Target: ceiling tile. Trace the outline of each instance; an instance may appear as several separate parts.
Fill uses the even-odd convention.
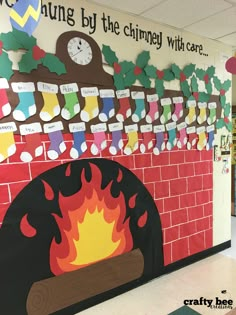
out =
[[[232,33],[236,30],[236,7],[233,7],[223,12],[217,14],[199,22],[189,26],[185,28],[185,30],[207,37],[214,39],[217,39]]]
[[[159,3],[163,1],[164,0],[141,0],[133,1],[121,0],[117,1],[111,0],[96,0],[92,2],[94,2],[100,5],[108,7],[122,11],[132,13],[136,15],[138,15],[143,12],[149,9],[154,6],[158,5]]]
[[[222,0],[167,0],[154,8],[143,13],[142,16],[143,16],[152,20],[176,27],[178,28],[182,28],[195,22],[205,18],[210,15],[217,13],[228,8],[232,7],[232,5]]]
[[[236,32],[234,33],[233,33],[229,35],[219,38],[218,40],[224,43],[232,46],[236,46]]]

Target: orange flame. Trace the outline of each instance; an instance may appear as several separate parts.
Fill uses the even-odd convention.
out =
[[[53,239],[50,250],[50,264],[52,272],[56,275],[82,268],[96,262],[125,253],[131,250],[133,246],[133,241],[129,226],[129,219],[125,219],[126,213],[126,206],[123,192],[116,198],[112,196],[111,191],[112,181],[103,189],[101,188],[102,182],[102,175],[98,167],[90,163],[92,176],[90,182],[86,180],[84,168],[81,174],[81,188],[78,192],[71,196],[67,197],[59,193],[59,203],[62,216],[54,215],[56,221],[61,233],[61,241],[59,244]]]

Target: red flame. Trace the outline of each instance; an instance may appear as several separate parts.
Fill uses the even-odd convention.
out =
[[[20,223],[20,229],[23,235],[29,238],[30,238],[34,237],[37,233],[36,229],[31,226],[28,221],[28,214],[26,214],[22,219]]]
[[[139,218],[138,222],[138,226],[141,228],[142,228],[146,225],[148,214],[146,210],[145,213]]]
[[[54,215],[56,221],[60,230],[61,236],[61,241],[58,245],[55,239],[53,239],[50,250],[50,264],[52,272],[56,275],[82,268],[96,262],[107,258],[116,256],[129,251],[133,248],[133,242],[131,233],[129,227],[129,219],[125,220],[126,210],[125,198],[122,192],[116,199],[111,194],[112,181],[103,189],[101,188],[102,178],[101,172],[97,166],[90,164],[92,176],[90,182],[85,179],[85,169],[81,174],[81,181],[82,185],[80,190],[72,196],[67,197],[59,193],[59,203],[62,216]]]
[[[133,195],[129,200],[129,206],[130,208],[134,208],[135,206],[135,205],[137,194]]]
[[[66,169],[66,175],[65,173],[66,177],[69,177],[71,174],[71,164],[69,164]]]
[[[53,190],[49,184],[43,180],[42,181],[44,185],[45,191],[45,196],[47,200],[53,200],[54,196],[54,194]]]

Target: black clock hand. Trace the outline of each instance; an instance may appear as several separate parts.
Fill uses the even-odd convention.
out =
[[[70,57],[72,57],[72,58],[83,51],[84,50],[81,50],[79,51]]]

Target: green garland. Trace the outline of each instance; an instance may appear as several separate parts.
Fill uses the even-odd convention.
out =
[[[195,100],[201,102],[208,102],[212,93],[214,88],[219,92],[220,102],[223,112],[224,117],[219,119],[216,124],[216,128],[219,129],[225,127],[231,132],[232,130],[232,123],[230,120],[231,107],[229,103],[226,103],[226,92],[231,88],[231,80],[226,80],[223,84],[215,74],[215,67],[213,66],[208,67],[207,70],[196,68],[196,65],[192,64],[186,65],[182,70],[177,64],[172,64],[170,68],[162,70],[160,70],[156,67],[148,64],[150,57],[149,52],[145,51],[141,52],[138,56],[135,64],[132,62],[125,61],[119,62],[115,52],[109,46],[103,45],[102,52],[106,61],[109,66],[113,67],[114,71],[113,80],[114,78],[114,84],[117,90],[125,89],[133,85],[137,80],[145,88],[150,88],[152,80],[154,80],[156,92],[160,98],[163,97],[165,90],[165,82],[169,82],[176,79],[180,81],[180,89],[185,97],[190,100]],[[199,91],[198,81],[202,81],[206,91]]]

